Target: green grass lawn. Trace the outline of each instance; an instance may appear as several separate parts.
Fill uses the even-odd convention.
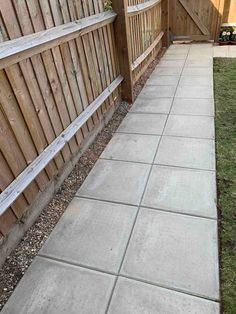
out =
[[[228,314],[236,314],[236,59],[229,59],[219,58],[214,60],[215,102],[216,100],[216,127],[217,161],[218,200],[218,206],[220,218],[221,272],[221,293],[223,308],[223,313]]]

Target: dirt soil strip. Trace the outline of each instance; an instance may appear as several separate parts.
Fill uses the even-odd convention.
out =
[[[116,111],[108,124],[98,135],[95,141],[83,155],[71,173],[62,185],[48,206],[44,209],[35,223],[26,233],[22,240],[8,258],[0,271],[0,312],[3,307],[13,292],[22,277],[45,242],[63,214],[71,201],[91,170],[101,154],[111,139],[114,133],[119,126],[131,107],[128,103],[122,102]],[[144,86],[147,80],[159,62],[164,52],[164,48],[154,61],[150,65],[144,74],[134,86],[134,94],[135,100]]]

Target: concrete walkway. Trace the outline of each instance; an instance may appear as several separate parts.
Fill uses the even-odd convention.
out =
[[[86,180],[38,256],[30,267],[4,309],[2,313],[33,314],[58,314],[62,313],[75,314],[212,314],[219,313],[219,280],[215,161],[213,81],[213,60],[214,50],[211,44],[197,44],[195,45],[175,45],[170,47],[115,135]]]

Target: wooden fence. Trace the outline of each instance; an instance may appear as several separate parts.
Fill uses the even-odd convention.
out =
[[[8,0],[0,0],[0,192],[0,231],[5,247],[0,264],[23,233],[49,201],[56,189],[69,172],[81,154],[102,127],[122,98],[131,102],[133,98],[133,86],[159,51],[163,44],[168,45],[168,28],[167,24],[168,0],[150,0],[143,3],[143,0],[113,0],[113,10],[107,10],[106,0]],[[26,212],[34,217],[28,225],[24,226]]]
[[[175,40],[218,40],[220,27],[222,23],[232,22],[236,23],[236,0],[170,0],[170,24],[172,39]]]

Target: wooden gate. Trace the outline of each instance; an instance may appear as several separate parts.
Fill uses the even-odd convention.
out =
[[[170,29],[172,37],[172,40],[197,40],[195,41],[211,40],[215,39],[218,31],[218,27],[219,19],[221,8],[221,0],[171,0],[170,3]]]

